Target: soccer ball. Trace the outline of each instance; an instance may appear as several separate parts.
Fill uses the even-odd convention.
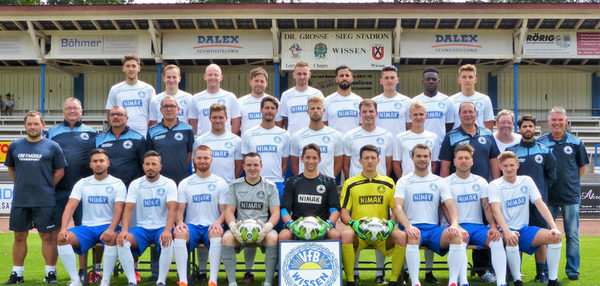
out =
[[[310,217],[302,217],[297,219],[298,223],[295,226],[293,230],[294,235],[299,239],[308,240],[313,240],[321,238],[327,230],[323,225],[317,218],[309,216]]]
[[[374,217],[371,218],[367,218],[361,219],[360,227],[362,231],[365,235],[367,240],[374,242],[375,241],[382,241],[386,239],[389,234],[390,230],[387,223],[387,220]]]
[[[261,231],[261,227],[259,223],[254,219],[246,219],[248,220],[244,220],[238,229],[241,235],[242,239],[244,243],[256,243],[258,239],[259,233]]]

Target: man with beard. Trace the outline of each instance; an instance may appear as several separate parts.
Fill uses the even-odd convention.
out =
[[[496,117],[496,124],[497,130],[494,134],[494,138],[500,152],[507,150],[507,148],[513,146],[517,144],[521,141],[521,135],[514,132],[515,115],[512,111],[504,109],[499,112]]]
[[[377,126],[381,127],[391,132],[395,136],[407,130],[406,126],[409,112],[409,106],[411,99],[406,96],[399,93],[396,89],[399,81],[397,68],[392,65],[383,68],[381,74],[380,83],[383,88],[383,93],[373,98],[373,99],[378,105],[378,116],[376,122]]]
[[[55,187],[64,175],[64,169],[67,164],[60,146],[54,141],[42,137],[42,132],[45,126],[43,116],[39,111],[29,110],[25,117],[25,129],[27,136],[10,144],[7,151],[5,165],[8,169],[8,173],[14,183],[12,203],[10,213],[9,230],[14,231],[14,239],[12,251],[13,267],[9,280],[4,284],[12,284],[23,283],[24,262],[27,251],[27,239],[30,228],[34,227],[38,230],[42,243],[42,252],[45,262],[46,283],[57,284],[56,264],[57,260],[56,245],[52,232],[57,228],[54,214],[55,204]]]
[[[265,91],[268,85],[268,74],[265,69],[261,67],[258,67],[251,70],[249,84],[251,88],[251,93],[237,99],[239,105],[241,116],[241,124],[240,133],[237,134],[238,136],[251,128],[260,124],[263,115],[260,112],[260,103],[263,98],[270,95],[266,94]]]
[[[165,91],[159,94],[151,100],[149,112],[149,126],[152,126],[161,121],[163,117],[161,111],[161,103],[165,96],[173,96],[177,102],[180,110],[177,112],[177,116],[181,122],[188,123],[189,105],[191,103],[192,95],[179,89],[179,84],[181,80],[181,76],[179,67],[171,64],[166,66],[163,71],[163,81],[166,87]]]
[[[335,81],[338,87],[336,92],[326,97],[324,102],[325,112],[323,115],[323,122],[327,125],[340,132],[342,136],[351,129],[359,126],[359,105],[362,99],[362,98],[352,92],[351,87],[353,80],[352,70],[347,66],[343,65],[336,68],[336,74]]]
[[[519,159],[519,167],[517,171],[517,175],[527,175],[533,179],[540,193],[544,203],[548,204],[548,190],[556,178],[556,161],[553,154],[547,147],[536,141],[534,136],[536,128],[536,118],[531,115],[524,115],[518,121],[519,132],[522,137],[519,144],[508,148],[507,151],[511,151],[515,153]],[[535,253],[536,267],[536,276],[534,280],[547,284],[548,280],[546,269],[546,245],[541,245]],[[536,207],[530,206],[530,215],[529,225],[544,228],[550,228]]]

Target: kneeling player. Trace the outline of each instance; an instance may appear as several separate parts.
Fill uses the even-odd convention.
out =
[[[259,176],[263,165],[259,153],[250,152],[243,158],[243,165],[246,176],[232,182],[229,187],[226,203],[225,216],[229,229],[223,236],[222,257],[230,286],[237,285],[235,274],[236,266],[236,253],[246,246],[242,241],[241,235],[238,229],[238,223],[248,219],[255,219],[263,225],[258,236],[258,245],[265,254],[265,279],[264,286],[271,286],[278,259],[278,234],[272,227],[278,223],[280,214],[280,204],[278,190],[275,183]],[[237,218],[235,215],[237,209]]]
[[[459,228],[456,207],[447,183],[440,177],[429,172],[429,166],[431,158],[431,151],[426,144],[418,144],[413,147],[411,156],[415,167],[414,172],[402,177],[396,184],[394,213],[402,226],[407,236],[406,249],[406,259],[411,280],[413,286],[420,285],[418,277],[420,259],[419,246],[424,246],[443,256],[448,252],[449,281],[448,285],[456,285],[459,272],[467,259],[466,251]],[[440,201],[444,204],[448,213],[449,227],[439,227],[439,211]]]
[[[189,243],[189,249],[195,249],[198,245],[203,244],[209,248],[210,265],[210,273],[209,286],[216,286],[221,258],[221,238],[223,234],[224,212],[228,186],[225,180],[209,171],[212,161],[212,151],[207,145],[201,145],[195,149],[193,161],[196,173],[182,180],[178,188],[178,208],[176,221],[177,225],[174,232],[174,252],[179,278],[179,286],[187,286],[187,266],[188,252],[186,244]],[[186,215],[184,223],[184,211]]]
[[[474,148],[467,144],[457,146],[454,151],[454,158],[453,162],[456,169],[455,173],[444,179],[448,184],[455,202],[458,213],[458,221],[464,233],[463,237],[468,237],[468,244],[477,246],[479,250],[485,247],[489,247],[491,251],[491,261],[497,278],[496,282],[498,286],[506,285],[506,256],[502,240],[502,235],[498,229],[495,221],[493,217],[488,198],[488,184],[486,180],[479,176],[471,173],[471,168],[473,164],[473,156]],[[467,260],[465,262],[459,276],[459,280],[463,285],[467,283]],[[490,227],[483,225],[482,208],[485,215]]]
[[[540,245],[547,245],[547,257],[549,285],[560,285],[557,279],[560,258],[562,234],[557,227],[533,180],[527,176],[516,176],[519,165],[517,155],[511,151],[505,151],[499,155],[500,167],[504,176],[491,182],[489,188],[489,197],[495,220],[502,230],[506,249],[506,258],[516,285],[522,285],[520,270],[521,260],[519,250],[529,254],[534,254]],[[528,225],[529,219],[529,203],[532,202],[551,228],[550,230]]]
[[[298,218],[307,216],[318,217],[328,222],[325,226],[328,230],[325,236],[329,239],[340,239],[340,232],[335,229],[335,223],[339,217],[339,198],[335,179],[319,173],[318,166],[321,161],[321,156],[320,147],[314,143],[310,143],[303,147],[301,158],[304,168],[303,173],[288,179],[284,188],[284,193],[281,204],[281,216],[287,228],[282,230],[279,234],[279,240],[289,240],[293,238],[292,232]]]
[[[94,175],[79,180],[74,186],[63,214],[61,227],[58,238],[58,252],[71,279],[71,286],[81,285],[79,278],[74,252],[80,255],[85,253],[97,243],[101,242],[105,245],[104,258],[104,271],[101,285],[109,285],[111,273],[117,260],[117,248],[116,243],[117,231],[124,205],[126,193],[126,188],[122,181],[108,174],[107,170],[110,164],[107,152],[99,148],[91,151],[90,166]],[[82,225],[67,230],[68,223],[81,200],[83,210]]]
[[[378,148],[373,145],[365,145],[359,151],[359,162],[362,167],[361,173],[346,180],[343,186],[341,197],[341,219],[348,227],[342,231],[342,260],[346,277],[347,285],[354,285],[354,275],[355,253],[367,247],[373,247],[382,253],[392,254],[392,273],[390,279],[390,285],[396,285],[404,263],[404,247],[400,247],[405,238],[400,230],[393,226],[397,223],[392,220],[388,221],[392,229],[391,234],[386,240],[372,243],[365,240],[365,236],[359,230],[360,219],[366,217],[374,217],[382,219],[387,219],[394,204],[394,183],[392,179],[377,172],[377,166],[380,160]]]

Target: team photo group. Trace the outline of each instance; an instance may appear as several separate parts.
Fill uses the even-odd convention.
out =
[[[589,161],[582,141],[567,132],[567,114],[563,107],[553,107],[547,114],[548,133],[535,137],[541,128],[533,115],[516,117],[509,109],[495,113],[489,96],[476,91],[477,69],[471,64],[460,66],[456,77],[461,91],[449,97],[439,91],[440,73],[434,66],[422,70],[423,93],[412,97],[397,92],[399,80],[396,66],[383,67],[379,80],[384,92],[378,95],[352,93],[353,71],[345,65],[335,68],[336,92],[327,96],[309,84],[311,73],[308,63],[297,61],[292,74],[295,86],[275,97],[265,93],[270,79],[263,67],[251,69],[249,79],[251,93],[240,97],[221,88],[223,73],[217,64],[208,65],[203,75],[207,89],[193,95],[179,89],[182,73],[177,65],[166,65],[161,73],[166,90],[157,95],[153,86],[139,80],[140,60],[135,54],[123,57],[124,81],[111,87],[106,104],[108,129],[100,133],[82,122],[83,106],[76,97],[65,98],[63,106],[64,123],[46,127],[42,113],[31,109],[24,118],[26,137],[10,144],[5,163],[15,186],[8,228],[14,232],[13,267],[6,285],[24,283],[28,232],[34,227],[40,234],[47,284],[58,284],[57,263],[59,256],[72,286],[81,285],[86,277],[87,253],[97,252],[97,282],[109,286],[114,267],[119,264],[130,286],[144,281],[166,286],[171,262],[175,260],[178,286],[188,285],[188,262],[194,254],[200,271],[199,280],[215,286],[222,261],[229,286],[236,286],[237,254],[243,250],[245,269],[242,284],[254,282],[254,265],[257,248],[264,254],[264,286],[272,286],[279,268],[279,242],[287,240],[340,240],[344,284],[354,286],[360,282],[359,259],[361,250],[375,250],[375,283],[394,285],[421,285],[421,281],[451,285],[469,285],[467,248],[472,250],[473,279],[498,285],[522,285],[521,254],[535,255],[535,281],[558,286],[559,262],[566,260],[565,276],[570,280],[578,280],[580,263],[579,232],[580,180]],[[447,257],[448,281],[438,281],[433,272],[434,254]],[[142,280],[138,271],[139,258],[147,249],[151,254],[151,275]],[[384,275],[386,257],[391,257],[391,271]],[[561,214],[565,230],[558,228],[555,219]],[[567,256],[560,255],[564,236]],[[422,267],[420,250],[425,252],[425,263]],[[421,278],[420,268],[427,268]]]

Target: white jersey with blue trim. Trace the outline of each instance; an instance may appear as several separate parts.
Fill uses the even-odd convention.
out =
[[[147,180],[145,175],[131,182],[127,194],[126,203],[135,203],[134,209],[136,220],[136,226],[148,229],[155,229],[167,226],[166,225],[168,213],[167,202],[177,202],[177,185],[173,180],[161,175],[154,183]]]
[[[282,93],[280,101],[280,105],[278,111],[278,120],[283,119],[280,117],[287,117],[287,129],[290,134],[293,135],[302,128],[309,125],[310,121],[307,111],[307,101],[312,96],[316,96],[324,98],[323,93],[318,89],[308,86],[307,89],[301,92],[294,87],[291,88]]]
[[[219,176],[212,174],[205,178],[201,178],[196,173],[182,180],[178,187],[178,203],[186,203],[186,211],[185,222],[196,225],[210,226],[218,219],[221,214],[219,204],[225,205],[228,191],[228,183]]]
[[[394,198],[400,198],[404,200],[404,211],[411,224],[427,224],[440,225],[439,208],[440,203],[453,198],[447,183],[443,178],[430,173],[423,178],[413,173],[401,177],[396,184],[395,194]]]
[[[411,156],[413,147],[418,144],[426,144],[431,149],[431,162],[439,161],[438,160],[439,152],[440,148],[440,144],[436,134],[425,130],[421,133],[418,134],[413,132],[411,129],[397,135],[394,140],[393,157],[393,161],[401,161],[402,175],[408,174],[414,172],[414,163]],[[429,165],[429,169],[431,172],[431,163]]]
[[[450,101],[453,103],[455,112],[455,119],[453,129],[461,125],[459,114],[459,108],[461,103],[469,101],[473,103],[475,106],[477,113],[476,125],[481,127],[485,127],[484,122],[490,121],[494,121],[493,107],[490,99],[487,95],[477,92],[470,96],[466,96],[459,92],[450,97]]]
[[[378,148],[380,161],[377,167],[377,172],[384,175],[387,175],[386,157],[393,157],[393,145],[394,137],[391,132],[383,128],[377,127],[372,131],[367,131],[362,127],[356,127],[343,135],[343,141],[344,155],[350,157],[350,165],[349,176],[352,177],[357,175],[361,172],[362,168],[359,162],[360,156],[360,149],[364,146],[369,144],[374,145]]]
[[[215,103],[220,103],[226,106],[227,110],[227,116],[226,127],[228,131],[231,131],[231,119],[240,117],[241,116],[238,102],[236,96],[232,93],[223,89],[219,89],[218,93],[211,93],[205,90],[196,94],[192,97],[192,103],[189,108],[189,119],[197,119],[198,121],[196,134],[200,135],[211,131],[211,122],[209,121],[210,111],[210,106]]]
[[[194,151],[198,146],[205,145],[211,148],[213,161],[210,167],[210,171],[215,174],[224,179],[227,183],[231,183],[235,178],[235,160],[242,160],[243,158],[241,152],[242,141],[240,137],[228,131],[220,135],[215,135],[214,133],[210,132],[204,134],[196,137],[193,149]]]
[[[181,90],[177,90],[179,91],[173,96],[177,102],[180,109],[177,115],[178,119],[183,122],[188,123],[189,106],[191,102],[192,98],[191,94]],[[163,120],[163,116],[160,110],[162,101],[168,94],[166,92],[162,92],[152,99],[150,103],[149,116],[149,120],[159,122]]]
[[[114,214],[114,202],[125,202],[127,190],[123,182],[119,179],[109,175],[102,180],[97,180],[93,175],[80,179],[74,186],[69,197],[80,201],[82,209],[82,225],[89,226],[97,226],[111,224]]]
[[[443,179],[448,183],[455,202],[458,213],[458,223],[466,223],[483,224],[483,220],[481,199],[488,198],[488,184],[486,180],[479,176],[471,173],[468,178],[465,179],[461,178],[455,173]]]
[[[460,121],[455,116],[454,106],[447,95],[439,92],[434,96],[430,97],[422,93],[416,96],[412,100],[412,102],[422,102],[426,107],[427,118],[426,118],[424,126],[425,130],[435,133],[441,143],[446,133],[446,124],[453,123],[457,120]],[[409,118],[407,122],[412,122]]]
[[[323,122],[327,122],[329,127],[331,127],[339,132],[342,136],[347,132],[352,129],[359,126],[360,121],[359,114],[359,103],[363,100],[360,96],[353,93],[347,96],[343,96],[336,92],[325,98],[324,103],[325,111],[322,118]]]
[[[409,106],[411,102],[410,98],[397,92],[396,95],[390,98],[386,97],[383,93],[373,98],[373,99],[377,104],[377,108],[378,116],[376,120],[376,125],[390,131],[395,136],[402,132],[406,131],[406,123],[408,122]]]
[[[238,98],[238,102],[241,116],[241,132],[242,134],[246,131],[260,124],[262,120],[262,114],[260,110],[260,104],[263,98],[271,95],[265,94],[259,98],[255,98],[251,93],[240,98]]]
[[[289,157],[290,142],[290,134],[285,130],[276,126],[270,129],[266,129],[259,125],[242,134],[242,154],[247,154],[250,152],[257,152],[261,157],[263,165],[260,175],[276,183],[284,181],[282,170],[282,158],[286,158]]]
[[[532,203],[541,198],[539,191],[533,180],[528,176],[517,176],[517,177],[514,183],[509,183],[501,177],[493,181],[489,184],[489,199],[490,203],[499,203],[501,207],[502,213],[508,227],[514,230],[518,230],[529,225],[529,204]]]
[[[319,145],[321,152],[321,161],[318,166],[318,169],[321,174],[331,177],[335,177],[334,172],[334,160],[336,156],[343,156],[343,148],[342,139],[340,133],[328,126],[325,126],[319,130],[313,130],[307,127],[302,128],[291,137],[290,155],[301,158],[302,150],[306,145],[313,143]],[[301,160],[299,160],[299,173],[303,173],[304,166]]]
[[[156,93],[152,86],[142,81],[138,80],[134,85],[128,85],[125,81],[112,86],[109,92],[105,109],[110,110],[113,106],[118,105],[123,106],[127,111],[128,118],[127,126],[144,136],[147,134],[149,117],[149,108],[151,100],[155,97]]]

